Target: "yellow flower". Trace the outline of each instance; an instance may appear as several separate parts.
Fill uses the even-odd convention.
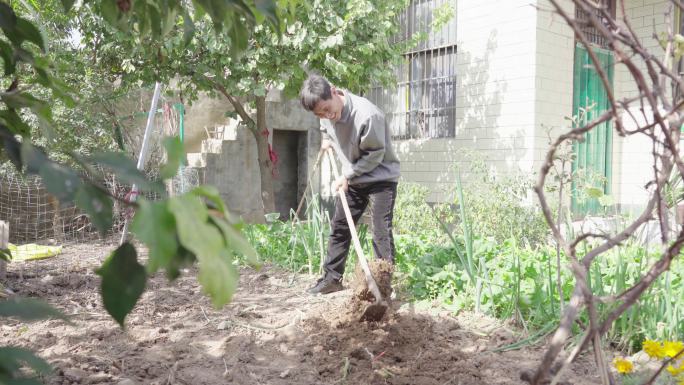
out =
[[[660,359],[664,357],[663,347],[660,342],[655,341],[651,340],[645,340],[643,343],[643,351],[647,354],[652,358]]]
[[[681,362],[679,366],[680,367],[675,367],[672,365],[668,365],[667,370],[673,377],[676,377],[681,374],[684,373],[684,364],[683,366]]]
[[[670,357],[674,357],[678,354],[684,350],[684,343],[680,341],[665,341],[663,345],[663,352],[665,356]]]
[[[619,373],[631,373],[633,370],[633,366],[632,362],[628,360],[621,357],[616,357],[613,362],[615,368],[616,368]]]

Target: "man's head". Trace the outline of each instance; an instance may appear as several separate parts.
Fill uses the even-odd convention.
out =
[[[319,75],[311,75],[305,80],[300,93],[300,100],[303,106],[306,110],[311,111],[318,117],[322,119],[328,119],[332,121],[336,121],[340,119],[344,104],[344,97],[323,77]]]

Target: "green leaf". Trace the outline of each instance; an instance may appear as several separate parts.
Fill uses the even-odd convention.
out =
[[[176,279],[180,274],[180,269],[184,267],[190,265],[196,261],[196,256],[188,250],[180,246],[177,251],[177,255],[170,261],[166,268],[167,277],[172,280]],[[176,238],[176,243],[178,243],[177,236]]]
[[[144,267],[138,263],[136,250],[130,243],[126,242],[114,251],[96,272],[96,273],[102,277],[101,292],[105,308],[114,319],[123,327],[125,318],[132,310],[145,289],[147,276]]]
[[[200,9],[207,13],[215,23],[220,26],[225,19],[226,19],[225,14],[227,10],[225,4],[222,0],[194,0],[195,5],[200,5]]]
[[[183,38],[184,46],[187,46],[191,41],[195,33],[195,26],[191,17],[186,11],[183,18],[184,20],[183,28],[184,30]]]
[[[592,198],[599,198],[604,195],[603,190],[603,189],[591,186],[590,186],[585,189],[585,190],[588,196]]]
[[[598,200],[599,204],[604,207],[610,206],[614,204],[614,200],[612,196],[613,195],[603,195],[598,198]]]
[[[220,229],[224,236],[226,246],[236,252],[236,253],[244,255],[247,259],[248,263],[253,266],[260,266],[257,252],[242,234],[232,225],[222,218],[211,217],[212,222]]]
[[[11,46],[4,41],[0,40],[0,58],[2,58],[4,67],[4,75],[9,76],[15,72],[16,68],[16,63],[13,56],[13,50]]]
[[[31,321],[50,318],[56,318],[64,320],[69,320],[63,313],[44,302],[31,298],[13,298],[4,301],[0,301],[0,317],[13,317],[28,321]]]
[[[194,15],[194,19],[196,20],[200,20],[204,18],[207,14],[208,12],[206,11],[204,3],[208,2],[206,1],[208,0],[193,0],[193,2],[195,6]]]
[[[41,167],[39,173],[47,190],[61,201],[66,202],[74,200],[75,195],[82,183],[78,175],[71,169],[53,162],[48,162]]]
[[[178,11],[175,7],[166,10],[166,13],[162,23],[162,27],[161,36],[166,37],[173,29],[176,25],[178,15]]]
[[[256,85],[253,91],[254,95],[258,97],[265,97],[266,95],[266,90],[264,86],[260,84]]]
[[[176,219],[176,224],[181,245],[195,254],[199,262],[199,280],[204,292],[210,296],[215,307],[220,307],[230,301],[237,285],[237,272],[224,246],[224,241],[222,235],[216,227],[208,223],[208,213],[206,208],[199,197],[189,194],[170,199],[169,206]]]
[[[200,258],[207,255],[218,254],[223,248],[223,241],[221,235],[218,230],[207,222],[208,218],[208,213],[206,208],[199,197],[187,194],[169,199],[168,207],[175,217],[177,229],[181,244]]]
[[[167,161],[165,165],[163,165],[160,171],[160,176],[164,179],[169,179],[176,175],[181,164],[182,160],[185,155],[185,152],[183,144],[178,137],[168,137],[163,140],[163,145],[166,150],[167,157]]]
[[[15,47],[14,52],[14,57],[16,62],[24,62],[33,65],[35,65],[36,59],[32,53],[20,47]]]
[[[0,28],[7,34],[14,30],[16,26],[17,19],[16,15],[10,6],[4,2],[0,2]]]
[[[10,250],[8,249],[4,249],[0,248],[0,260],[2,260],[6,262],[10,262],[12,259],[12,255]]]
[[[248,33],[246,29],[242,23],[238,22],[230,24],[228,34],[231,40],[231,47],[230,51],[233,58],[239,58],[242,53],[246,49],[248,41]]]
[[[137,28],[137,32],[139,36],[145,36],[150,34],[151,28],[150,20],[151,20],[148,16],[148,1],[138,1],[132,4],[134,4],[133,10],[137,17],[138,22]]]
[[[44,106],[46,103],[30,94],[25,92],[20,93],[7,93],[3,94],[2,99],[8,106],[8,107],[18,109],[26,107],[32,108]]]
[[[82,184],[77,193],[75,199],[76,205],[87,213],[90,219],[97,228],[102,236],[105,236],[107,232],[112,226],[112,219],[113,213],[112,206],[112,202],[109,196],[96,187],[89,184]]]
[[[218,210],[223,216],[228,216],[228,213],[226,209],[225,204],[221,198],[219,192],[217,188],[213,186],[203,185],[204,186],[199,186],[193,189],[190,193],[197,196],[203,197],[209,200],[213,204],[214,208]]]
[[[277,14],[277,7],[275,2],[271,0],[254,0],[254,4],[259,12],[266,17],[269,22],[278,29],[280,28],[280,23]]]
[[[20,135],[23,137],[27,137],[30,135],[31,129],[29,125],[24,122],[14,108],[9,110],[4,110],[0,111],[0,119],[4,120],[5,125],[15,134]]]
[[[250,7],[245,1],[241,0],[230,0],[227,2],[231,4],[233,8],[238,9],[241,14],[250,20],[254,20],[255,16]],[[240,21],[238,20],[234,20],[238,22]],[[219,0],[217,1],[221,1],[223,0]]]
[[[17,170],[21,170],[23,167],[21,157],[21,143],[14,137],[14,133],[6,126],[0,124],[0,145],[5,151],[6,156],[15,166]]]
[[[204,292],[210,295],[213,304],[215,308],[220,308],[231,300],[237,288],[239,277],[237,270],[231,259],[224,250],[222,253],[201,258],[198,255],[199,263],[199,267],[198,280],[202,286]]]
[[[131,231],[135,234],[138,239],[146,244],[149,250],[149,258],[147,264],[147,270],[150,274],[155,272],[160,268],[166,268],[170,276],[169,267],[178,251],[178,243],[176,237],[176,225],[174,216],[168,209],[166,202],[151,202],[144,199],[141,199],[131,226]]]
[[[67,14],[71,9],[72,7],[75,2],[75,0],[61,0],[64,10]]]
[[[42,35],[39,29],[27,20],[22,18],[17,18],[16,29],[21,35],[24,39],[29,41],[35,44],[44,51],[45,47]]]
[[[38,117],[48,122],[52,121],[52,114],[50,106],[46,102],[36,98],[32,95],[25,92],[19,93],[6,93],[1,96],[2,101],[6,103],[8,107],[15,109],[19,109],[27,107],[31,109]]]
[[[46,153],[41,149],[33,145],[28,141],[23,141],[21,147],[22,145],[21,151],[22,163],[26,168],[26,172],[30,174],[38,174],[43,166],[51,162],[48,157]]]
[[[23,348],[3,346],[5,347],[0,347],[0,373],[4,371],[11,373],[15,372],[25,365],[31,368],[36,372],[40,374],[48,374],[53,370],[48,363],[42,359],[36,356],[29,350]]]
[[[119,10],[117,6],[117,2],[110,0],[104,0],[100,2],[101,7],[100,14],[110,25],[114,26],[118,26],[119,16]]]
[[[342,73],[346,73],[347,71],[347,65],[341,62],[332,56],[328,53],[326,55],[325,62],[325,66],[330,70],[336,72]]]
[[[50,76],[46,71],[46,75],[50,83],[49,86],[53,91],[55,96],[64,102],[67,107],[72,108],[76,106],[76,100],[72,96],[73,91],[69,85],[64,81],[60,79]]]
[[[343,42],[343,35],[340,33],[338,33],[327,37],[320,45],[321,49],[328,49],[341,45]]]
[[[152,33],[153,38],[157,39],[161,37],[162,33],[161,16],[159,10],[156,6],[149,4],[148,9],[149,21]]]
[[[88,159],[105,167],[110,169],[125,183],[137,185],[141,190],[164,193],[164,185],[157,181],[150,181],[137,167],[135,163],[122,152],[102,152],[95,154]]]
[[[46,70],[42,69],[44,68],[37,67],[33,69],[35,69],[37,76],[37,82],[45,87],[51,87],[51,80],[49,75]]]

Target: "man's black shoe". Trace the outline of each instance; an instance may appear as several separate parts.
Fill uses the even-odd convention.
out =
[[[317,281],[316,285],[307,290],[308,293],[313,294],[328,294],[334,292],[343,290],[344,288],[339,280],[325,276],[326,277],[321,278]]]

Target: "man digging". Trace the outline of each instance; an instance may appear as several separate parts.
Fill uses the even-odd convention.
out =
[[[393,264],[395,250],[392,232],[393,211],[396,197],[398,180],[400,176],[400,163],[391,146],[391,135],[383,113],[367,99],[334,87],[321,75],[311,75],[305,80],[300,93],[300,101],[305,109],[314,113],[321,121],[322,139],[321,150],[325,152],[330,146],[334,149],[342,165],[342,175],[333,182],[333,191],[344,190],[355,225],[372,199],[373,205],[372,215],[373,233],[373,248],[376,258]],[[324,268],[324,274],[308,292],[314,294],[327,294],[344,289],[341,282],[351,241],[351,235],[339,195],[335,201],[335,210]]]

